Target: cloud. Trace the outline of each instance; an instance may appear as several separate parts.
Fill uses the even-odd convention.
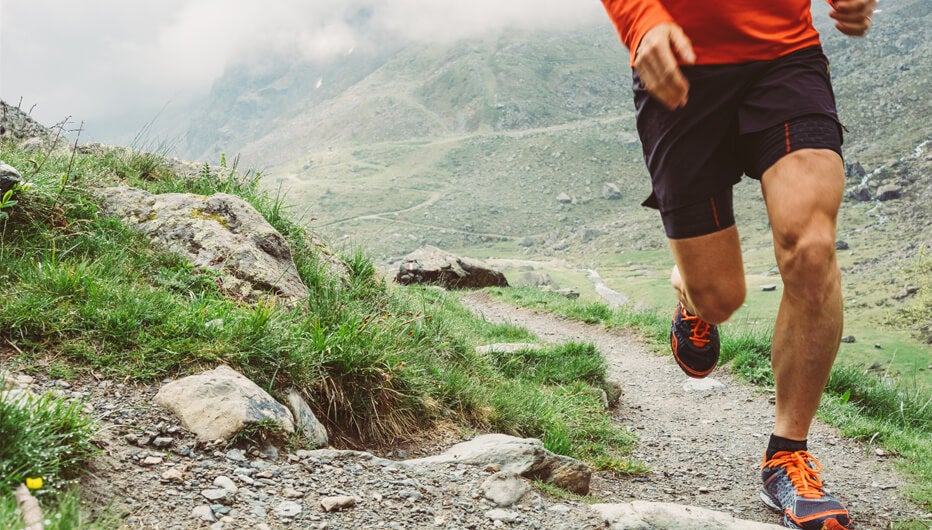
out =
[[[88,0],[77,2],[54,0],[3,0],[0,4],[0,97],[16,103],[22,96],[25,106],[37,103],[36,118],[50,124],[70,115],[83,120],[149,117],[169,101],[181,101],[206,92],[227,66],[239,62],[260,63],[271,54],[292,54],[308,59],[325,60],[361,46],[379,46],[384,39],[423,42],[447,41],[508,28],[534,29],[599,20],[603,9],[598,3],[573,0],[333,0]]]

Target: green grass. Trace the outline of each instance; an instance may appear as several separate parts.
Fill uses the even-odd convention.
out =
[[[862,365],[836,365],[831,374],[819,412],[819,417],[842,430],[846,436],[866,442],[879,444],[898,457],[898,465],[910,473],[915,480],[905,489],[910,498],[924,507],[932,507],[932,397],[927,388],[876,376]],[[547,311],[589,323],[637,329],[656,352],[668,349],[669,316],[649,310],[636,310],[626,306],[612,311],[600,303],[575,301],[533,288],[489,289],[491,295],[514,304]],[[764,321],[747,318],[723,326],[721,362],[744,379],[757,385],[772,387],[773,379],[770,367],[771,325]]]
[[[313,235],[294,221],[282,195],[260,189],[258,173],[238,173],[235,161],[178,175],[161,160],[130,151],[109,151],[50,156],[42,165],[30,163],[28,154],[3,143],[3,159],[23,171],[30,187],[17,193],[0,223],[0,349],[5,363],[27,372],[49,372],[68,379],[92,372],[105,377],[148,382],[191,374],[226,362],[279,397],[292,386],[304,393],[338,445],[370,448],[419,434],[437,424],[455,424],[465,431],[491,430],[540,439],[553,452],[588,460],[598,467],[626,473],[643,473],[643,466],[624,459],[634,436],[613,423],[602,405],[605,363],[591,345],[571,344],[511,357],[477,354],[475,346],[495,342],[532,342],[537,340],[521,327],[486,323],[461,306],[457,297],[434,289],[402,288],[386,283],[364,251],[336,253],[344,272],[333,272]],[[227,298],[217,288],[216,273],[193,267],[177,256],[157,248],[118,221],[100,215],[92,187],[127,184],[155,192],[232,193],[247,199],[288,240],[300,276],[312,294],[301,306],[289,308],[269,302],[249,304]],[[28,465],[15,473],[51,473],[43,466],[71,460],[29,453]],[[65,510],[43,501],[46,510]],[[567,357],[574,361],[563,367],[558,361]]]
[[[0,446],[0,528],[16,528],[22,525],[12,493],[20,485],[41,479],[41,487],[33,492],[44,509],[43,517],[50,522],[45,528],[98,528],[81,514],[76,486],[83,470],[83,464],[98,452],[92,441],[96,428],[91,418],[82,413],[83,403],[79,401],[70,402],[50,395],[35,396],[24,394],[0,394],[0,440],[5,440]],[[4,388],[4,381],[0,376],[0,388]]]

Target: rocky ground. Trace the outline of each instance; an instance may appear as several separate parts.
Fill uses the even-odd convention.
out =
[[[579,529],[604,527],[608,524],[588,504],[593,503],[629,503],[636,500],[666,502],[712,509],[746,520],[740,528],[758,523],[779,523],[779,517],[762,506],[757,497],[757,469],[770,427],[772,407],[767,393],[737,382],[721,370],[713,375],[713,385],[691,385],[668,359],[652,355],[632,336],[508,306],[477,293],[466,298],[467,305],[488,320],[510,322],[530,329],[545,341],[591,341],[603,351],[610,363],[610,378],[621,383],[624,393],[615,418],[639,435],[640,442],[632,456],[650,465],[649,475],[634,478],[599,472],[593,476],[590,498],[552,497],[520,478],[504,484],[513,498],[504,502],[493,492],[501,466],[456,463],[421,465],[412,460],[441,452],[464,438],[452,430],[439,438],[380,455],[335,450],[307,451],[262,446],[235,448],[200,443],[168,412],[152,404],[158,386],[126,385],[115,381],[87,379],[68,381],[16,376],[35,391],[49,390],[86,401],[103,428],[98,440],[103,452],[93,463],[83,484],[86,497],[94,504],[121,514],[124,528],[178,529],[189,528],[498,528]],[[846,501],[860,528],[886,528],[903,518],[932,518],[902,498],[899,489],[904,482],[884,453],[842,438],[834,429],[817,423],[811,438],[811,450],[822,460],[828,487]],[[693,528],[723,528],[713,521]]]

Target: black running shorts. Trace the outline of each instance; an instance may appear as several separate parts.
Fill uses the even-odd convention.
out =
[[[676,239],[705,235],[734,225],[731,187],[745,175],[759,180],[766,170],[787,153],[806,148],[830,149],[841,155],[842,134],[836,111],[827,60],[820,47],[812,47],[772,60],[729,65],[683,66],[683,73],[690,82],[689,101],[685,107],[671,111],[650,96],[635,72],[633,85],[638,128],[646,163],[651,176],[653,192],[642,205],[660,210],[668,237]]]

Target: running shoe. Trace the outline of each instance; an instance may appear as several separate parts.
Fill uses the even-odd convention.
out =
[[[783,525],[789,528],[809,530],[849,530],[851,521],[848,512],[839,500],[823,491],[820,477],[821,465],[812,455],[805,451],[788,452],[780,451],[762,465],[762,473],[763,487],[760,494],[762,501],[771,508],[783,514]]]
[[[720,348],[720,341],[717,327],[702,320],[697,316],[689,314],[681,302],[677,306],[673,319],[670,336],[671,348],[677,363],[688,376],[694,378],[704,378],[715,368],[719,358]]]

